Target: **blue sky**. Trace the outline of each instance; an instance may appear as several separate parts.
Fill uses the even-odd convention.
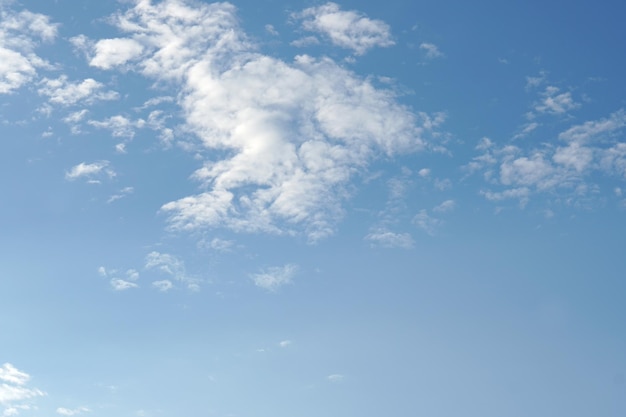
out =
[[[626,412],[625,256],[626,238],[626,54],[624,8],[615,2],[518,2],[407,1],[322,3],[281,1],[217,3],[195,0],[70,1],[0,0],[0,404],[1,416],[148,416],[285,417],[413,415],[420,416],[623,416]]]

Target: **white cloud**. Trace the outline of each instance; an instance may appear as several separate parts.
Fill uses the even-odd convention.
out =
[[[429,216],[427,210],[422,209],[413,219],[413,223],[428,234],[428,235],[433,236],[436,234],[436,230],[443,224],[442,220]]]
[[[290,41],[290,45],[297,47],[304,47],[321,44],[318,38],[314,36],[305,36],[307,37],[300,38],[291,42]]]
[[[269,291],[274,291],[283,286],[292,283],[292,279],[298,269],[296,265],[288,264],[281,267],[271,267],[259,273],[250,275],[255,285]]]
[[[434,59],[443,57],[444,55],[438,48],[435,44],[425,42],[420,44],[419,48],[425,51],[425,55],[427,59]]]
[[[401,248],[408,249],[413,247],[414,243],[413,239],[409,233],[396,233],[383,228],[379,228],[367,235],[365,239],[369,241],[374,245],[389,248]]]
[[[133,138],[135,134],[136,129],[145,127],[145,122],[142,118],[134,121],[122,115],[117,115],[108,118],[102,121],[89,120],[87,123],[93,127],[111,130],[112,136],[117,137]]]
[[[278,36],[279,34],[278,32],[273,25],[269,24],[266,24],[265,26],[265,30],[270,34],[274,36]]]
[[[598,172],[607,175],[626,176],[626,145],[620,141],[620,134],[626,126],[626,112],[620,110],[604,118],[572,126],[559,134],[558,138],[566,144],[562,146],[544,145],[543,147],[524,150],[516,146],[490,147],[482,156],[474,158],[469,167],[474,171],[486,168],[485,175],[492,183],[502,185],[508,188],[499,191],[487,190],[480,193],[490,200],[499,201],[510,198],[518,199],[523,207],[528,202],[533,192],[548,192],[567,191],[577,198],[595,190],[592,181],[593,172]],[[494,170],[495,166],[499,168],[499,176]]]
[[[303,54],[290,63],[259,54],[238,26],[234,7],[227,3],[193,3],[182,0],[171,0],[155,4],[143,2],[114,18],[116,24],[128,37],[143,45],[143,54],[124,68],[179,88],[177,103],[181,106],[185,132],[194,133],[204,148],[221,150],[224,159],[209,160],[192,176],[206,191],[164,204],[161,211],[168,215],[171,230],[192,230],[223,227],[236,231],[293,234],[304,233],[313,242],[332,234],[343,213],[342,205],[348,194],[346,187],[355,174],[366,171],[369,162],[382,154],[390,155],[417,151],[426,147],[426,141],[444,120],[443,114],[415,113],[399,103],[391,90],[375,88],[369,79],[360,77],[328,58],[316,59]],[[313,21],[315,12],[330,19],[333,14],[342,24],[355,18],[357,32],[385,28],[380,22],[367,19],[354,12],[333,12],[337,7],[329,4],[308,11],[301,17]],[[114,134],[131,136],[128,118],[91,123],[98,127],[118,127]],[[354,34],[355,46],[364,51],[371,44],[359,44]],[[385,35],[376,42],[389,42],[386,30]]]
[[[115,39],[107,39],[99,40],[93,47],[93,58],[90,60],[89,65],[103,69],[108,69],[122,65],[131,60],[140,56],[144,48],[142,44],[132,39],[124,38],[119,38]]]
[[[99,161],[89,164],[84,162],[77,165],[71,168],[70,171],[66,172],[65,178],[68,180],[74,180],[85,177],[89,179],[92,179],[96,177],[101,176],[101,174],[106,174],[110,179],[116,175],[112,169],[108,168],[109,164],[109,161]]]
[[[25,10],[17,12],[1,6],[0,11],[0,94],[6,94],[33,80],[37,73],[37,69],[49,67],[48,63],[38,56],[34,52],[40,40],[50,43],[57,35],[57,25],[51,23],[49,17]]]
[[[335,383],[343,381],[345,378],[345,376],[341,374],[332,374],[327,376],[327,380]]]
[[[19,370],[10,363],[4,363],[0,369],[0,404],[3,416],[13,416],[19,414],[20,410],[26,410],[30,409],[29,401],[47,394],[36,388],[32,388],[26,387],[30,380],[30,376],[25,372]]]
[[[562,114],[579,107],[581,105],[573,100],[570,92],[560,93],[559,95],[559,88],[552,86],[548,86],[542,94],[542,101],[535,106],[535,110],[541,113]]]
[[[456,207],[456,202],[453,200],[446,200],[437,206],[433,208],[433,211],[440,213],[443,213],[451,211]]]
[[[131,187],[126,187],[122,189],[118,192],[118,193],[111,196],[107,201],[109,204],[113,202],[123,198],[133,193],[135,188]]]
[[[38,91],[40,95],[48,96],[51,103],[58,104],[65,106],[73,105],[81,101],[88,103],[92,103],[101,100],[115,100],[119,98],[119,94],[114,91],[101,91],[105,85],[90,78],[85,79],[81,82],[69,82],[66,75],[64,75],[56,79],[52,79],[44,78],[41,82],[42,87]]]
[[[170,276],[177,281],[184,283],[188,289],[195,291],[199,290],[198,280],[189,276],[187,274],[184,262],[174,255],[153,251],[146,256],[145,265],[145,269],[154,269]],[[166,282],[162,281],[156,281],[161,283],[154,285],[161,290],[169,290],[170,288]]]
[[[139,285],[133,282],[132,282],[117,278],[112,278],[114,279],[111,279],[110,283],[114,290],[118,291],[122,291],[127,290],[133,288],[137,288],[140,286]]]
[[[302,21],[302,26],[305,30],[322,34],[328,38],[333,44],[342,48],[351,49],[358,55],[362,55],[374,47],[386,47],[394,44],[391,35],[389,26],[383,21],[369,18],[357,11],[342,11],[336,3],[330,2],[320,6],[308,8],[301,12],[292,14],[292,18]]]
[[[293,344],[294,343],[290,340],[284,340],[280,342],[279,345],[281,348],[285,348]]]
[[[209,248],[219,252],[227,252],[231,250],[234,245],[235,242],[231,240],[227,240],[219,238],[213,238],[207,245]]]
[[[169,280],[158,280],[160,281],[156,281],[152,282],[152,285],[157,289],[162,292],[166,292],[173,288],[174,287],[173,283]]]
[[[81,414],[85,412],[89,412],[91,411],[89,408],[85,407],[81,407],[73,409],[63,408],[64,407],[60,407],[56,409],[56,413],[65,416],[72,416]]]

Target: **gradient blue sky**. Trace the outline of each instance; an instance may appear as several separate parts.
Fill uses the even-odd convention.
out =
[[[217,3],[195,0],[74,1],[0,0],[0,416],[55,416],[377,417],[626,416],[626,181],[626,44],[625,7],[617,2],[404,1],[327,3],[279,1]]]

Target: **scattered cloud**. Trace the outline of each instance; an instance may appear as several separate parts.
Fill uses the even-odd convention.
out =
[[[298,268],[295,264],[288,264],[281,267],[271,267],[259,273],[250,275],[255,285],[269,291],[274,291],[283,286],[292,283],[292,279]]]
[[[605,118],[586,122],[572,126],[557,135],[562,144],[548,145],[526,149],[508,144],[500,147],[492,146],[482,149],[484,153],[472,161],[470,170],[477,171],[482,170],[491,183],[506,187],[502,190],[484,190],[480,192],[490,201],[499,201],[511,198],[519,200],[524,207],[534,192],[548,192],[553,193],[567,191],[578,197],[595,189],[590,181],[594,172],[599,172],[611,176],[626,177],[626,145],[620,141],[620,134],[626,126],[626,112],[622,109]]]
[[[235,242],[231,240],[227,240],[219,238],[213,238],[206,246],[211,249],[220,252],[227,252],[231,250],[232,250],[233,246],[234,246]]]
[[[115,291],[122,291],[134,288],[138,288],[139,287],[138,283],[132,282],[118,278],[114,278],[112,279],[111,279],[110,283],[112,287]]]
[[[105,175],[110,178],[116,177],[116,172],[109,168],[109,161],[99,161],[92,163],[85,163],[83,162],[71,168],[65,175],[65,179],[72,181],[81,178],[86,178],[93,182],[98,182],[96,178]]]
[[[47,394],[36,388],[30,388],[27,386],[30,380],[30,375],[25,372],[19,370],[10,363],[4,363],[0,369],[0,408],[3,416],[13,416],[18,414],[22,410],[27,410],[31,408],[30,401],[38,397],[44,396]]]
[[[67,416],[73,416],[81,414],[86,412],[90,412],[91,411],[89,408],[85,407],[81,407],[73,409],[63,408],[64,407],[60,407],[56,409],[56,413],[60,415]]]
[[[273,25],[269,24],[266,24],[265,27],[266,32],[274,36],[278,36],[279,34],[278,32]]]
[[[152,285],[157,289],[162,292],[166,292],[170,290],[174,287],[173,283],[169,280],[158,280],[160,281],[156,281],[152,282]]]
[[[549,85],[541,95],[541,101],[535,105],[535,110],[540,113],[559,114],[563,114],[570,110],[580,107],[579,103],[575,102],[570,92],[559,93],[559,88]]]
[[[170,276],[176,281],[180,282],[187,286],[187,288],[193,291],[197,291],[200,289],[198,280],[189,276],[186,271],[184,262],[174,255],[153,251],[146,256],[145,265],[145,269],[153,269]],[[160,283],[158,284],[153,283],[157,288],[163,291],[167,291],[171,288],[167,282],[172,283],[168,280],[164,280],[162,281],[156,281]]]
[[[0,94],[7,94],[30,82],[36,77],[38,68],[47,68],[51,66],[34,52],[40,41],[51,42],[57,35],[57,24],[51,23],[49,17],[44,15],[30,12],[25,10],[17,12],[7,7],[0,7]]]
[[[387,248],[400,248],[409,249],[413,247],[414,243],[412,236],[408,233],[396,233],[384,228],[380,228],[368,234],[365,238],[367,240],[374,246],[379,246]]]
[[[429,235],[434,237],[436,234],[436,230],[443,224],[442,220],[432,217],[428,214],[427,210],[423,209],[413,218],[413,223]]]
[[[437,206],[433,208],[433,211],[440,213],[443,213],[451,211],[456,207],[456,202],[453,200],[446,200]]]
[[[126,187],[122,189],[118,192],[118,193],[111,196],[107,201],[109,204],[113,202],[123,198],[133,193],[135,188],[131,187]]]
[[[369,18],[357,11],[343,11],[338,4],[330,2],[320,6],[308,8],[298,13],[293,13],[292,18],[302,21],[302,26],[304,30],[318,33],[328,38],[333,45],[352,50],[358,55],[363,55],[370,49],[374,47],[385,47],[394,45],[391,35],[389,26],[383,21]]]
[[[444,55],[438,48],[435,44],[429,43],[421,43],[419,47],[421,49],[425,51],[425,55],[427,59],[434,59],[443,57]]]
[[[293,344],[294,343],[290,340],[284,340],[280,342],[279,345],[281,348],[285,348]]]
[[[119,98],[119,94],[114,91],[102,91],[104,85],[90,78],[85,79],[81,82],[72,82],[68,81],[67,76],[63,75],[55,79],[44,78],[40,83],[41,87],[38,91],[39,94],[49,97],[49,102],[55,104],[66,106],[74,105],[82,101],[90,104],[96,101],[105,100],[115,100]]]
[[[133,121],[122,115],[117,115],[108,118],[102,121],[90,120],[86,123],[97,128],[106,129],[111,131],[113,137],[120,137],[133,138],[135,134],[136,129],[145,127],[146,122],[142,119],[140,119]]]

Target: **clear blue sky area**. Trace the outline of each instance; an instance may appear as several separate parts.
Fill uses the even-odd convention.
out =
[[[538,2],[457,1],[315,2],[272,1],[223,3],[194,0],[54,1],[0,0],[0,416],[188,417],[378,417],[382,416],[467,417],[626,416],[626,45],[625,6],[616,1]]]

